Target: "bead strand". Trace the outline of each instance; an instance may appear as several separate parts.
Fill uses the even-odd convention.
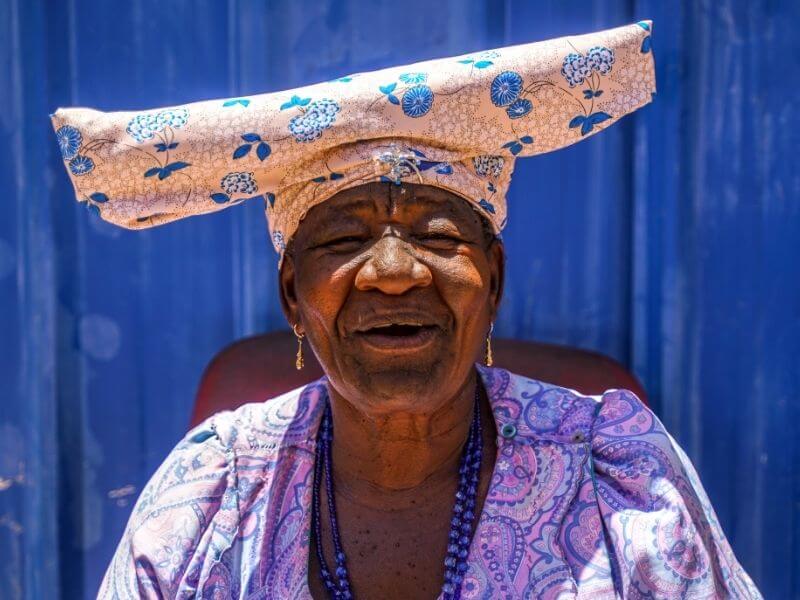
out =
[[[345,600],[350,600],[352,595],[346,563],[346,558],[340,539],[335,501],[332,472],[331,445],[333,440],[332,421],[330,405],[328,402],[325,414],[325,421],[329,433],[324,455],[325,465],[325,481],[327,498],[335,556],[336,566],[335,574],[338,581],[339,597]]]
[[[468,567],[467,560],[474,522],[477,491],[482,455],[482,430],[480,416],[479,391],[476,386],[474,414],[467,443],[462,457],[462,461],[459,471],[460,478],[456,496],[448,541],[448,552],[445,562],[445,582],[442,589],[443,598],[447,600],[460,598],[463,579]]]
[[[325,560],[322,544],[320,508],[320,491],[323,474],[324,456],[326,444],[326,440],[329,434],[326,430],[325,419],[323,418],[315,454],[314,485],[312,500],[312,509],[313,513],[312,518],[316,540],[315,539],[316,552],[320,565],[320,571],[323,583],[329,594],[334,595],[337,589],[337,586],[332,577]]]
[[[470,426],[470,433],[465,450],[461,458],[459,472],[459,485],[457,489],[451,522],[451,526],[448,538],[448,545],[445,563],[445,583],[443,587],[445,598],[454,593],[456,584],[456,577],[458,573],[458,556],[462,546],[460,542],[461,534],[462,515],[466,509],[466,485],[469,480],[469,459],[473,442],[473,426]]]
[[[315,453],[314,486],[312,497],[312,518],[321,577],[328,594],[336,600],[352,600],[353,596],[346,563],[346,559],[339,532],[332,472],[332,451],[333,430],[330,403],[324,409]],[[467,559],[476,518],[476,500],[482,460],[482,430],[479,389],[476,385],[473,415],[468,435],[459,464],[459,480],[451,520],[445,564],[445,579],[442,589],[443,600],[460,600],[462,583],[468,567]],[[326,489],[327,501],[336,566],[335,572],[331,572],[325,560],[321,540],[320,496],[323,479]]]

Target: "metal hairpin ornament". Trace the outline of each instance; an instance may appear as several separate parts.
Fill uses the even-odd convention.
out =
[[[424,183],[418,166],[421,159],[412,152],[404,149],[393,143],[387,151],[381,153],[375,156],[375,161],[379,163],[391,165],[387,176],[396,185],[400,185],[402,177],[406,176],[412,171],[416,173],[420,183]]]

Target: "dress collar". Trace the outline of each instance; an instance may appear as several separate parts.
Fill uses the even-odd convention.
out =
[[[491,405],[498,433],[501,437],[523,443],[531,443],[537,440],[548,440],[553,442],[569,444],[581,444],[590,439],[592,425],[600,404],[597,397],[582,395],[575,391],[510,373],[503,369],[476,365]]]
[[[600,405],[597,397],[582,395],[575,391],[513,374],[506,370],[475,364],[486,392],[493,414],[498,437],[528,444],[541,440],[567,444],[581,444],[590,439],[592,424]],[[305,386],[300,392],[290,392],[285,398],[296,406],[288,406],[277,398],[266,403],[265,408],[268,412],[274,412],[273,419],[291,420],[278,446],[314,445],[322,414],[324,403],[328,396],[327,377],[323,377]]]

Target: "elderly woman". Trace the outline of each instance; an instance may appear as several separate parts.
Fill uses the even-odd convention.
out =
[[[498,233],[505,223],[505,197],[515,156],[549,151],[577,141],[649,101],[654,87],[647,21],[616,30],[353,76],[294,92],[192,105],[135,115],[75,109],[57,112],[54,121],[78,196],[105,219],[130,227],[143,227],[224,207],[261,191],[280,262],[280,295],[285,314],[298,339],[297,368],[302,368],[303,340],[308,339],[326,377],[283,396],[215,416],[186,435],[143,491],[99,593],[103,598],[577,598],[756,598],[760,595],[734,557],[690,462],[654,415],[630,392],[616,389],[594,398],[491,367],[491,333],[503,290],[504,252]]]

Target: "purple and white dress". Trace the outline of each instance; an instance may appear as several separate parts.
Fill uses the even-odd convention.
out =
[[[486,599],[509,598],[762,598],[735,558],[690,461],[654,415],[631,392],[615,389],[595,398],[496,369],[479,367],[499,432],[495,471],[470,549],[461,597]],[[272,400],[216,415],[190,432],[171,453],[143,491],[102,584],[99,598],[244,598],[277,599],[311,598],[308,585],[312,493],[316,436],[327,395],[325,378]]]

